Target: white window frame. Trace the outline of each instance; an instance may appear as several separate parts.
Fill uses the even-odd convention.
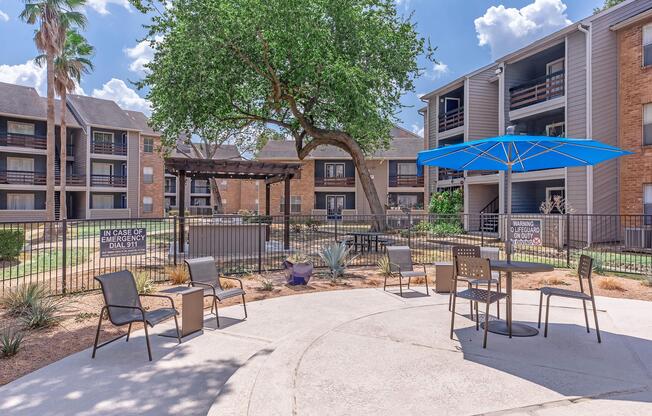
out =
[[[551,75],[552,73],[559,72],[557,71],[551,72],[551,68],[555,65],[561,63],[563,64],[563,68],[562,71],[565,71],[565,58],[559,58],[546,64],[546,75]]]
[[[153,211],[153,198],[149,196],[144,196],[142,201],[143,205],[143,213],[152,213]]]
[[[444,97],[444,101],[443,106],[444,111],[443,113],[445,114],[451,111],[459,110],[461,106],[461,98],[453,97]],[[448,102],[449,101],[453,102],[453,101],[457,102],[457,108],[452,110],[447,111],[448,105],[447,107]]]
[[[561,186],[563,187],[546,187],[546,200],[550,200],[551,196],[551,192],[558,191],[563,191],[564,195],[564,199],[565,197],[565,187]]]
[[[290,213],[301,213],[302,207],[302,196],[300,195],[290,195]],[[280,204],[280,212],[283,213],[284,211],[285,199],[284,195],[281,195]],[[226,203],[224,199],[223,201],[221,202]],[[296,202],[293,202],[293,198],[294,200]]]
[[[416,176],[418,172],[418,168],[417,167],[416,162],[410,162],[404,161],[406,162],[397,162],[397,166],[396,171],[398,176]],[[407,166],[411,169],[409,170],[414,170],[414,173],[409,173],[407,174],[401,173],[401,167],[402,165]]]
[[[154,172],[152,167],[146,166],[144,167],[143,168],[143,183],[146,184],[152,184],[154,181]]]
[[[346,168],[345,163],[341,162],[328,162],[324,163],[324,178],[331,179],[338,178],[342,178],[346,177]],[[331,165],[334,169],[333,172],[336,176],[329,176],[328,173],[328,169]],[[337,176],[337,167],[338,167],[341,166],[342,168],[342,176]]]
[[[553,123],[546,125],[546,136],[549,136],[550,138],[550,131],[557,127],[563,127],[564,134],[566,130],[565,121],[562,121],[560,122]]]
[[[342,197],[343,202],[342,206],[342,210],[343,212],[346,208],[346,205],[347,199],[345,194],[326,194],[325,197],[325,208],[327,212],[328,210],[328,199],[331,197]]]
[[[645,131],[645,129],[647,125],[651,125],[652,127],[652,103],[646,103],[642,105],[642,144],[643,146],[647,146],[652,145],[652,137],[651,137],[649,142],[646,142]],[[649,109],[650,116],[650,120],[646,123],[646,109]]]
[[[110,143],[110,144],[114,143],[114,133],[105,131],[96,130],[94,131],[93,132],[93,142],[96,143]],[[102,141],[98,141],[97,139],[97,135],[102,135],[105,137],[107,137],[103,135],[107,135],[111,137],[109,142]]]
[[[35,210],[35,194],[31,193],[7,193],[7,210]],[[21,202],[13,199],[16,198],[20,199],[25,198],[27,199],[25,208],[17,208],[16,205],[24,205],[22,204],[16,204],[16,202]]]
[[[16,134],[30,136],[34,136],[35,134],[35,125],[34,123],[30,123],[14,121],[7,121],[7,133],[12,134]],[[25,133],[18,131],[12,131],[12,126],[23,126],[23,127],[27,126],[31,128],[31,133]]]
[[[652,23],[644,25],[642,29],[642,58],[641,65],[644,67],[652,66],[652,57],[650,57],[650,62],[647,66],[645,63],[646,60],[645,47],[652,45]],[[649,37],[647,44],[646,42],[646,35]]]
[[[154,138],[150,137],[144,137],[143,142],[143,152],[146,153],[153,153],[154,151]],[[149,150],[147,150],[149,146],[147,142],[151,142],[151,149]]]

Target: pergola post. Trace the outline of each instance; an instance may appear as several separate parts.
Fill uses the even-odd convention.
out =
[[[268,217],[270,216],[270,196],[271,186],[269,183],[265,183],[265,216]],[[266,227],[266,238],[265,236],[266,242],[270,240],[270,225],[269,223]]]
[[[290,199],[290,177],[285,175],[284,184],[284,243],[284,247],[287,251],[290,247]]]
[[[185,196],[186,174],[186,170],[180,170],[179,173],[179,184],[177,198],[177,205],[179,209],[179,240],[178,242],[179,246],[174,248],[176,250],[180,250],[180,252],[185,254]]]

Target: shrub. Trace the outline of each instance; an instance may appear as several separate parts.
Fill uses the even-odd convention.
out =
[[[146,294],[151,293],[154,289],[152,280],[149,277],[147,273],[143,272],[134,272],[134,277],[136,284],[137,289],[139,294]]]
[[[36,283],[30,283],[18,287],[14,290],[11,291],[0,300],[0,304],[5,308],[10,316],[18,317],[24,315],[33,305],[38,303],[47,297],[47,290],[42,286]]]
[[[239,287],[239,285],[236,280],[224,278],[220,278],[220,283],[223,289],[229,289]]]
[[[313,218],[309,218],[305,221],[305,225],[307,229],[313,232],[319,231],[319,227],[322,225],[322,221]]]
[[[436,214],[457,214],[463,210],[463,195],[462,190],[458,188],[452,191],[443,191],[435,193],[432,196],[429,205],[429,212]]]
[[[40,329],[50,327],[58,324],[61,319],[59,312],[60,312],[60,302],[51,297],[42,299],[38,302],[31,305],[21,317],[23,324],[30,329]]]
[[[378,266],[379,272],[381,276],[392,276],[391,263],[387,256],[384,256],[379,259],[377,264]]]
[[[20,348],[23,338],[22,332],[14,330],[10,327],[6,327],[0,334],[0,357],[7,358],[5,357],[10,357],[16,354]]]
[[[429,232],[434,234],[443,236],[448,235],[452,235],[461,234],[465,232],[461,224],[456,217],[455,219],[447,218],[449,219],[439,219],[434,222],[421,221],[413,226],[412,231],[417,232]]]
[[[24,232],[21,230],[0,230],[0,261],[8,261],[15,260],[19,256],[24,244]]]
[[[266,291],[272,291],[274,287],[273,282],[272,280],[266,278],[262,280],[261,285],[261,290]]]
[[[347,247],[346,243],[341,243],[337,244],[333,244],[325,247],[318,253],[330,271],[331,280],[336,281],[343,275],[349,262],[348,255],[352,247]]]
[[[291,230],[293,233],[298,234],[302,232],[303,230],[304,225],[301,223],[292,223],[291,226]]]
[[[181,265],[178,265],[170,268],[168,273],[171,284],[180,285],[186,283],[189,277],[188,272],[185,266]]]
[[[613,277],[606,277],[598,280],[598,287],[604,290],[617,291],[625,291],[625,289],[621,282],[617,278]]]

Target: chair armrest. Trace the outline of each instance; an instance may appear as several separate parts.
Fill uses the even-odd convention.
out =
[[[215,287],[209,284],[204,283],[200,282],[190,282],[189,285],[194,287],[195,285],[200,286],[207,287],[213,290],[213,295],[215,295],[216,294]]]
[[[140,297],[148,297],[161,298],[165,298],[169,300],[171,304],[172,308],[176,310],[172,297],[166,295],[154,294],[139,294]]]
[[[240,287],[243,291],[244,290],[243,285],[243,283],[241,279],[239,278],[227,276],[223,276],[219,278],[221,278],[233,280],[237,281],[240,285]]]
[[[400,265],[397,264],[392,262],[389,262],[390,268],[391,273],[401,273],[401,269]],[[396,267],[398,269],[396,270],[392,270],[392,266]]]
[[[103,307],[103,309],[106,308],[106,309],[111,308],[133,309],[139,310],[142,315],[144,321],[145,319],[145,312],[143,308],[136,306],[118,305],[112,304],[108,304]]]

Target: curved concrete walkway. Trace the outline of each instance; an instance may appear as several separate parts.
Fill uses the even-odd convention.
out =
[[[166,338],[152,337],[155,361],[148,363],[142,334],[136,333],[128,343],[117,342],[101,350],[93,361],[87,349],[0,388],[0,414],[51,415],[209,414],[214,415],[468,415],[483,414],[546,415],[652,415],[652,303],[604,298],[597,299],[604,343],[598,345],[594,332],[586,334],[581,304],[554,299],[549,337],[508,338],[489,333],[488,349],[481,348],[481,334],[463,315],[456,318],[456,340],[449,340],[450,314],[447,310],[447,295],[420,296],[414,291],[404,298],[376,289],[361,289],[285,297],[250,303],[248,321],[224,318],[222,330],[214,330],[214,320],[207,318],[205,332],[178,345]],[[536,323],[538,292],[516,291],[515,319]],[[225,308],[222,316],[241,317],[240,306]],[[468,306],[462,303],[461,310],[467,313]]]

